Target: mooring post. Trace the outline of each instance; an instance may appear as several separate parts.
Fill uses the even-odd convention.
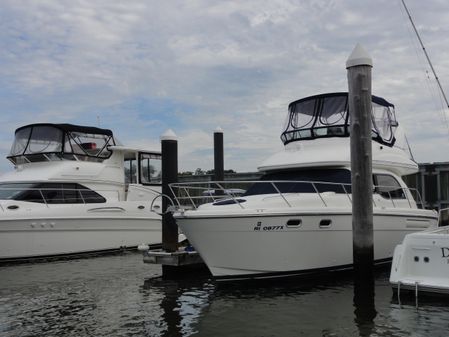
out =
[[[360,336],[370,336],[374,328],[374,318],[376,317],[373,266],[374,256],[373,233],[373,209],[372,156],[371,123],[372,106],[371,89],[371,79],[372,59],[358,43],[345,64],[348,71],[348,101],[350,117],[350,142],[351,164],[352,194],[352,218],[353,240],[354,286],[354,292],[355,322],[359,329]]]
[[[174,197],[169,187],[169,184],[177,182],[178,170],[178,151],[177,136],[173,131],[169,129],[160,137],[161,141],[162,165],[162,194],[164,195],[162,199],[162,248],[167,252],[173,252],[177,250],[178,246],[178,228],[174,218],[173,217],[171,212],[167,212],[167,208],[172,205],[170,201],[166,196],[174,200]],[[163,266],[163,273],[164,271],[164,264]]]
[[[350,117],[350,142],[351,164],[352,194],[352,218],[353,240],[353,259],[355,274],[357,276],[369,278],[373,271],[374,250],[373,241],[373,201],[372,162],[371,117],[372,111],[371,88],[371,82],[372,59],[358,43],[345,64],[348,71],[348,98]]]
[[[223,134],[223,130],[218,126],[214,131],[214,181],[224,181],[224,155]],[[216,190],[216,194],[219,195],[223,194],[224,191]]]

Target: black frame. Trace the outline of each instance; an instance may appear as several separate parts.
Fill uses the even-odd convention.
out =
[[[349,137],[349,119],[348,92],[337,92],[335,93],[330,93],[315,95],[303,98],[290,103],[288,107],[289,114],[288,118],[289,118],[286,128],[282,133],[280,137],[285,146],[286,145],[291,142],[303,140],[308,140],[320,138],[339,137]],[[329,126],[320,126],[316,127],[317,121],[321,119],[321,112],[322,114],[325,99],[332,97],[345,97],[345,110],[346,114],[344,124],[337,124]],[[294,125],[292,121],[297,112],[295,110],[296,105],[307,101],[314,101],[314,110],[311,119],[312,123],[310,127],[300,129]],[[384,145],[393,146],[396,140],[393,134],[389,141],[382,138],[378,132],[373,127],[372,132],[372,139]],[[384,98],[372,95],[372,102],[382,106],[394,109],[394,105],[385,100]],[[322,129],[338,129],[343,129],[343,133],[335,133],[324,135],[320,135],[315,131]],[[302,136],[301,133],[310,133],[310,136]]]
[[[70,132],[77,132],[89,134],[102,135],[109,136],[105,141],[105,145],[100,149],[99,154],[103,152],[106,147],[112,145],[116,145],[112,131],[108,129],[104,129],[92,127],[69,124],[36,123],[23,126],[15,130],[15,135],[22,130],[30,127],[30,132],[27,143],[22,153],[6,156],[13,164],[17,164],[16,158],[26,157],[31,162],[38,161],[46,155],[54,155],[61,159],[73,159],[73,156],[79,156],[92,158],[101,161],[110,158],[112,151],[106,156],[98,156],[92,155],[85,151],[82,153],[77,153],[73,152],[73,148],[71,142],[69,142],[72,152],[65,152],[65,144],[68,138],[70,139],[78,145],[82,145],[76,142],[74,138],[70,136]],[[61,151],[54,151],[31,154],[26,154],[33,131],[35,127],[52,127],[62,131],[61,147]],[[80,146],[81,150],[82,146]]]
[[[162,158],[161,154],[150,152],[138,152],[137,170],[138,180],[139,183],[146,186],[160,186],[162,182],[157,183],[147,182],[143,182],[142,179],[141,165],[143,160],[142,157],[144,155],[149,155],[158,157],[161,161],[162,159]],[[148,177],[150,178],[151,176],[148,171]],[[147,158],[150,159],[152,158]],[[162,176],[161,179],[162,180]]]

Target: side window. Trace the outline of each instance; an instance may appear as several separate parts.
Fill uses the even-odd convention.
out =
[[[125,177],[125,183],[128,184],[133,183],[137,183],[137,174],[136,176],[137,171],[136,160],[134,159],[125,159],[124,163]]]
[[[389,175],[378,174],[374,175],[375,183],[375,191],[385,198],[390,199],[405,199],[406,197],[404,191],[398,181],[394,177]]]
[[[141,153],[139,154],[140,170],[140,182],[143,184],[161,184],[161,157],[159,154]]]
[[[62,184],[58,183],[45,183],[38,185],[41,190],[43,196],[48,204],[59,204],[64,203],[63,186]]]
[[[97,193],[79,184],[73,183],[64,183],[60,184],[52,183],[44,183],[39,186],[41,189],[47,203],[50,204],[72,204],[95,203],[102,203],[106,202],[106,199]]]
[[[14,200],[18,200],[31,202],[44,203],[52,204],[63,203],[61,188],[61,183],[41,183],[43,184],[38,184],[28,187],[20,192],[20,194],[15,197],[14,196]]]
[[[14,200],[23,201],[33,202],[44,203],[44,201],[41,194],[39,189],[32,189],[24,191],[23,191],[19,193],[15,198],[14,196]]]
[[[79,193],[78,189],[78,185],[74,183],[64,183],[62,187],[62,193],[63,197],[58,203],[74,204],[79,203],[83,203],[83,201]]]
[[[7,199],[50,204],[71,204],[94,203],[102,203],[106,202],[106,199],[96,192],[76,183],[40,183],[38,184],[16,184],[2,185],[5,190],[0,193],[0,197],[2,197],[2,193],[6,195],[2,199]]]
[[[77,189],[79,190],[78,196],[80,193],[85,204],[86,203],[105,203],[106,199],[102,196],[96,192],[87,188],[87,187],[77,184]]]

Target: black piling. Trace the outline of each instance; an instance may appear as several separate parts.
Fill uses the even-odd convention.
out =
[[[170,199],[174,201],[174,197],[169,187],[169,184],[177,182],[178,172],[178,146],[177,137],[172,130],[167,130],[161,137],[162,169],[162,193],[164,196],[162,199],[162,209],[163,213],[162,218],[162,247],[165,252],[175,252],[178,248],[178,228],[174,218],[173,217],[171,212],[167,212],[167,208],[172,205]],[[164,264],[163,266],[163,274],[164,272]]]
[[[350,135],[352,193],[352,217],[353,239],[353,257],[355,277],[363,279],[373,279],[374,244],[373,239],[373,207],[372,158],[371,121],[372,102],[371,97],[371,79],[372,59],[358,43],[346,63],[348,74],[348,102],[351,121]]]
[[[214,130],[214,180],[217,181],[224,181],[224,150],[223,131],[221,128],[217,127],[218,128]]]
[[[178,227],[172,213],[167,209],[174,204],[174,196],[169,186],[169,184],[178,182],[178,145],[177,138],[173,131],[167,130],[161,137],[162,167],[162,192],[163,196],[162,201],[162,250],[149,250],[144,253],[144,262],[154,264],[162,264],[162,279],[169,280],[188,278],[192,275],[198,276],[208,274],[208,270],[197,252],[187,252],[179,248],[178,239]]]

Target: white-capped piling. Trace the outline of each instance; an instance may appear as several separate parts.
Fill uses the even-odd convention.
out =
[[[219,127],[217,127],[214,131],[214,180],[217,181],[224,181],[224,143],[223,130]]]
[[[161,140],[162,168],[162,194],[174,200],[174,197],[169,187],[169,184],[177,182],[178,176],[178,143],[176,134],[169,128],[160,138]],[[178,247],[178,228],[174,218],[173,218],[172,213],[167,211],[167,209],[171,204],[170,199],[163,197],[162,200],[162,209],[163,213],[162,218],[162,248],[167,252],[175,252]]]
[[[357,44],[346,62],[346,66],[348,73],[348,99],[350,118],[350,140],[351,162],[352,196],[352,218],[353,240],[353,258],[355,274],[367,278],[372,275],[374,254],[373,229],[373,201],[372,162],[371,117],[372,111],[371,88],[371,72],[373,63],[371,58],[359,43]]]
[[[180,245],[178,242],[178,227],[172,213],[168,207],[174,205],[174,196],[169,185],[178,181],[178,143],[176,134],[171,130],[167,130],[161,137],[162,171],[162,249],[142,249],[144,263],[155,264],[162,265],[162,279],[177,279],[190,276],[193,271],[197,277],[199,272],[208,272],[206,266],[197,252],[189,250],[180,249]]]

